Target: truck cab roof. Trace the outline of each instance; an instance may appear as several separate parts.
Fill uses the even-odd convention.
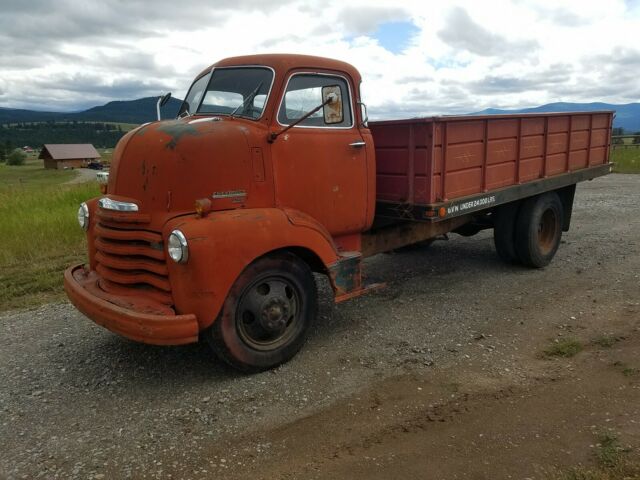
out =
[[[259,54],[255,55],[251,55],[231,57],[223,59],[211,65],[202,71],[198,76],[198,78],[215,67],[226,67],[244,65],[263,65],[273,68],[277,74],[283,74],[292,69],[305,69],[303,68],[331,70],[347,73],[353,80],[355,85],[359,85],[361,81],[361,76],[357,69],[351,65],[345,62],[333,59],[322,57],[306,55],[290,54]]]

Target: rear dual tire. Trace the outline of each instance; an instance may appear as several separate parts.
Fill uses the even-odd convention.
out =
[[[555,255],[560,244],[564,212],[562,202],[556,192],[550,192],[526,199],[521,204],[517,203],[508,204],[501,207],[495,212],[494,229],[494,241],[498,255],[508,263],[520,263],[531,268],[541,268],[549,264]]]
[[[518,257],[515,246],[515,225],[520,204],[516,201],[502,206],[497,209],[494,214],[494,243],[498,257],[506,263],[514,264],[518,262]]]

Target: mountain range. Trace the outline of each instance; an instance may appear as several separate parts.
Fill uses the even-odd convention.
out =
[[[608,110],[612,110],[616,111],[613,123],[614,127],[622,128],[626,131],[631,132],[636,132],[640,131],[640,103],[618,104],[611,104],[599,102],[589,103],[579,103],[557,102],[531,108],[508,110],[489,108],[473,114],[506,114],[529,113],[557,112],[593,111]]]
[[[4,108],[0,107],[0,123],[63,121],[93,121],[131,123],[139,124],[156,120],[156,97],[146,97],[141,99],[126,101],[114,101],[79,112],[52,112]],[[640,103],[632,103],[619,105],[598,102],[594,103],[579,103],[557,102],[531,108],[512,110],[507,110],[488,108],[474,114],[504,114],[577,111],[615,110],[614,127],[618,127],[630,132],[640,131]],[[162,118],[174,118],[182,102],[178,99],[172,98],[162,109]]]
[[[156,109],[157,97],[147,97],[139,99],[126,101],[113,101],[101,106],[93,107],[83,111],[75,112],[57,112],[4,108],[0,107],[0,123],[35,122],[58,121],[88,121],[111,122],[139,124],[156,120]],[[172,98],[161,108],[162,118],[175,118],[183,100]]]

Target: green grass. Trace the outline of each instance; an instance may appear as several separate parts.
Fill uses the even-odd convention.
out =
[[[613,148],[611,154],[610,160],[614,163],[614,172],[619,173],[640,173],[640,147],[627,148]]]
[[[640,480],[640,464],[629,456],[631,451],[621,446],[617,437],[607,434],[600,436],[598,440],[597,449],[595,453],[595,467],[590,468],[584,467],[574,467],[551,476],[553,480]]]
[[[548,357],[558,357],[569,358],[574,356],[581,351],[582,351],[583,347],[581,343],[574,339],[563,339],[553,343],[549,346],[543,351],[544,355]]]
[[[41,186],[46,186],[62,184],[72,179],[78,173],[71,170],[47,170],[43,168],[43,160],[37,160],[34,155],[30,155],[27,160],[26,164],[22,166],[9,166],[5,164],[0,164],[0,194],[8,189],[24,187],[31,188]]]
[[[631,367],[626,367],[622,369],[622,373],[623,375],[628,377],[633,376],[640,374],[640,369],[635,368]]]
[[[71,185],[64,185],[77,173],[72,171],[44,170],[41,161],[30,161],[26,166],[12,167],[0,163],[0,236],[2,243],[0,254],[0,310],[25,307],[44,301],[60,298],[62,294],[62,272],[67,265],[85,258],[85,237],[76,220],[76,214],[79,203],[89,198],[99,195],[99,186],[94,182]]]

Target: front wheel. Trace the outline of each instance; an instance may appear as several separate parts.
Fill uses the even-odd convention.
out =
[[[516,223],[515,236],[516,241],[515,245],[517,254],[520,260],[524,265],[536,268],[540,268],[549,264],[557,251],[561,240],[563,219],[563,206],[558,194],[554,192],[549,192],[526,200],[519,211]]]
[[[315,318],[317,306],[317,293],[314,278],[308,266],[295,255],[287,253],[268,256],[258,259],[244,270],[233,285],[224,304],[222,312],[210,329],[205,332],[207,340],[220,358],[239,370],[249,372],[266,370],[277,366],[291,359],[303,345],[310,325]]]

